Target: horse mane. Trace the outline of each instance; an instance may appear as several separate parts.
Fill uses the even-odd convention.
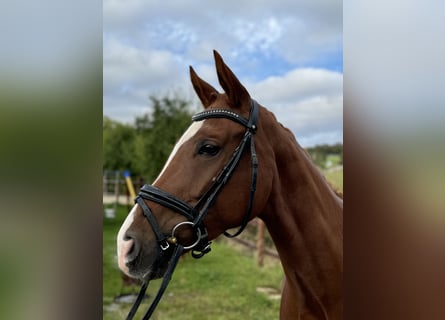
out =
[[[315,166],[315,165],[310,155],[306,149],[305,148],[301,148],[296,139],[295,136],[289,128],[285,127],[282,123],[278,121],[273,113],[269,111],[269,113],[273,118],[280,126],[282,128],[289,138],[294,144],[296,148],[300,148],[305,154],[312,164]],[[338,197],[343,200],[343,192],[341,191],[330,182],[328,181],[324,175],[322,175],[324,179],[331,189],[336,195]]]

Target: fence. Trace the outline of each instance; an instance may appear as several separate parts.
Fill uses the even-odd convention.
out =
[[[257,262],[258,266],[263,266],[265,254],[266,255],[276,259],[280,259],[272,239],[266,228],[264,222],[260,219],[256,218],[250,221],[243,233],[239,236],[235,238],[230,238],[230,241],[233,241],[251,250],[255,250],[255,255]]]
[[[131,196],[126,183],[125,175],[125,171],[121,171],[103,170],[103,203],[105,208],[112,208],[116,209],[117,204],[126,205],[132,205],[134,200]],[[135,177],[132,181],[133,186],[135,190],[139,190],[144,183],[142,177]]]

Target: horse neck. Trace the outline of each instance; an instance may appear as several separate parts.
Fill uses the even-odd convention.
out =
[[[279,123],[273,123],[268,130],[268,134],[274,154],[276,162],[271,194],[267,205],[260,217],[264,220],[278,250],[286,276],[287,285],[295,289],[294,296],[299,296],[302,301],[313,299],[326,310],[340,303],[342,288],[342,215],[343,201],[333,191],[319,171],[312,163],[307,154],[298,144],[290,131],[284,128]]]

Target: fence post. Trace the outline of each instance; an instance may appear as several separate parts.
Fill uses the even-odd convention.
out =
[[[264,231],[265,227],[264,223],[261,219],[257,218],[257,262],[258,266],[262,267],[264,263]]]
[[[119,186],[120,180],[120,173],[121,172],[117,171],[115,173],[115,194],[116,198],[115,207],[116,209],[118,202],[119,204],[119,196],[120,190]]]

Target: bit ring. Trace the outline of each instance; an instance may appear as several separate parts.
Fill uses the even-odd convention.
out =
[[[189,225],[193,226],[194,225],[193,222],[188,221],[184,221],[179,223],[174,227],[172,231],[171,238],[176,238],[175,236],[175,232],[180,226],[185,225]],[[188,246],[187,246],[182,247],[186,250],[194,248],[200,241],[201,235],[201,231],[198,227],[197,232],[197,240],[192,245]]]

